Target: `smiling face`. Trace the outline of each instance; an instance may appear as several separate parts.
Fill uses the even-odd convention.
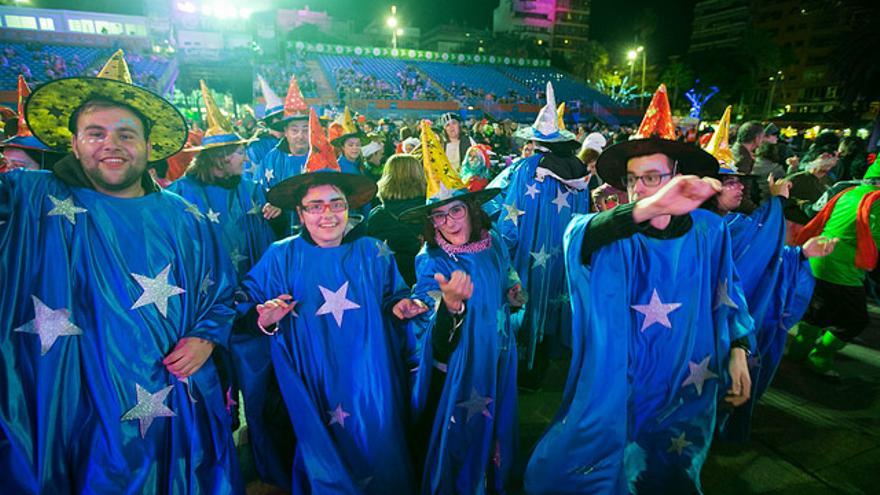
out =
[[[452,241],[459,239],[469,240],[471,233],[471,226],[468,209],[464,202],[460,201],[454,201],[432,210],[430,214],[433,225],[447,240]]]
[[[342,152],[344,157],[353,162],[357,160],[360,155],[361,151],[361,142],[359,138],[355,137],[352,137],[345,140],[342,147]]]
[[[121,107],[96,107],[82,113],[77,117],[76,132],[72,137],[72,151],[82,165],[82,169],[96,190],[109,195],[121,197],[130,197],[142,194],[141,178],[146,168],[150,141],[145,138],[143,125],[138,117],[129,110]]]
[[[348,207],[344,193],[334,185],[317,185],[309,188],[297,209],[298,216],[301,222],[306,228],[315,243],[322,247],[332,247],[340,245],[348,222]]]

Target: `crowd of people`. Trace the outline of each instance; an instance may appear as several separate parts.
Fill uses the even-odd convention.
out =
[[[407,100],[434,101],[443,99],[442,93],[433,85],[429,79],[425,77],[412,65],[407,65],[404,71],[399,71],[396,75],[400,83],[400,94],[399,99]]]
[[[282,102],[261,79],[267,109],[257,122],[230,122],[215,103],[207,81],[200,81],[205,122],[193,127],[170,102],[132,82],[121,50],[92,78],[55,79],[32,90],[20,79],[18,113],[6,128],[0,184],[0,371],[5,406],[0,408],[0,470],[9,493],[240,493],[254,481],[291,493],[701,493],[700,471],[714,441],[748,441],[756,403],[771,384],[793,327],[788,357],[822,376],[835,376],[834,356],[866,328],[869,274],[877,272],[880,209],[880,164],[861,141],[829,131],[798,148],[773,123],[747,122],[732,129],[729,109],[706,137],[676,130],[662,84],[637,128],[581,124],[569,131],[550,83],[533,124],[462,119],[455,111],[415,122],[371,121],[344,108],[334,120],[308,106],[294,77]],[[542,388],[553,360],[570,365],[561,407],[536,446],[519,446],[519,396]],[[244,478],[238,456],[251,458],[256,472]],[[337,80],[364,81],[355,71],[341,70]]]

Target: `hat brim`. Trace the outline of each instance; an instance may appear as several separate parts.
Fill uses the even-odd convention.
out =
[[[184,146],[187,136],[187,127],[184,117],[171,103],[152,91],[130,84],[110,79],[91,77],[73,77],[54,80],[41,85],[32,92],[25,105],[25,115],[32,133],[42,142],[51,148],[65,152],[70,150],[71,142],[71,133],[68,127],[70,116],[86,101],[99,98],[117,102],[135,108],[151,121],[149,161],[159,161],[179,152]]]
[[[618,189],[623,191],[627,190],[624,178],[627,173],[627,162],[632,158],[659,153],[664,154],[677,161],[677,171],[682,174],[704,176],[709,176],[718,172],[719,165],[716,159],[709,153],[698,147],[675,141],[657,138],[647,138],[621,142],[608,148],[599,155],[596,165],[597,172],[603,181]]]
[[[333,171],[319,171],[300,174],[286,179],[270,189],[267,195],[267,201],[276,206],[288,210],[292,210],[299,205],[294,202],[294,194],[301,189],[326,184],[337,186],[344,192],[350,208],[356,209],[371,202],[377,193],[377,186],[375,182],[366,176]]]
[[[260,138],[255,136],[250,138],[241,138],[234,141],[213,143],[209,144],[192,147],[185,148],[181,151],[186,152],[197,152],[202,151],[208,149],[212,149],[225,147],[232,146],[244,145],[246,146]]]
[[[345,141],[351,138],[358,138],[362,145],[368,144],[370,141],[366,134],[359,130],[358,132],[344,134],[332,140],[331,144],[336,147],[342,147]]]
[[[11,148],[48,153],[54,155],[62,155],[64,153],[48,147],[34,136],[14,136],[0,142],[0,149]]]
[[[309,119],[308,113],[304,114],[298,114],[284,117],[282,112],[264,117],[263,122],[265,122],[267,127],[278,132],[283,132],[288,124],[295,121],[303,121],[307,122]]]
[[[514,133],[514,137],[530,141],[545,142],[562,142],[576,140],[576,135],[566,130],[560,130],[551,136],[544,135],[539,133],[532,127],[526,127],[518,130]]]
[[[501,192],[501,188],[487,188],[479,191],[469,192],[465,194],[455,195],[443,200],[433,202],[429,204],[408,209],[401,213],[399,220],[407,222],[418,220],[427,221],[430,211],[455,201],[471,201],[482,204],[490,200],[496,196]]]

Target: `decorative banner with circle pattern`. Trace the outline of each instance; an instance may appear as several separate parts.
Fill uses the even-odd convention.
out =
[[[519,57],[513,57],[478,54],[466,54],[399,48],[357,46],[316,43],[309,43],[300,41],[295,43],[296,50],[322,54],[367,57],[374,57],[395,58],[407,60],[434,61],[457,63],[466,63],[500,65],[509,65],[527,67],[550,67],[550,59],[530,59]]]

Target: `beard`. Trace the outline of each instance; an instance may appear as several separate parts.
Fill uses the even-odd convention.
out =
[[[82,167],[83,171],[88,179],[94,185],[96,189],[106,191],[121,191],[126,190],[141,181],[146,167],[146,163],[141,166],[133,165],[127,168],[119,178],[109,178],[109,174],[101,169],[97,166],[91,167]]]

